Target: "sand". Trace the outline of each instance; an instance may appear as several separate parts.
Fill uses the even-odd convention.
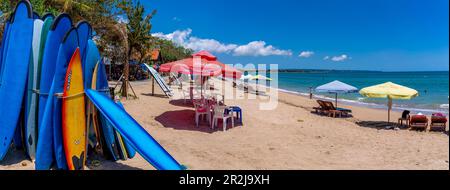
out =
[[[375,126],[387,120],[387,111],[367,108],[341,105],[353,110],[353,118],[332,118],[311,113],[313,107],[317,106],[315,101],[296,95],[279,92],[279,104],[275,110],[263,111],[259,109],[260,103],[266,101],[258,99],[254,100],[243,99],[237,100],[225,100],[227,105],[239,105],[243,110],[244,124],[233,128],[229,127],[224,133],[221,126],[214,130],[204,122],[199,128],[195,127],[194,116],[195,112],[191,105],[185,103],[181,100],[172,100],[163,96],[160,89],[156,87],[156,96],[151,96],[151,81],[133,83],[134,89],[140,99],[124,101],[124,106],[129,113],[182,164],[191,170],[347,170],[378,170],[382,169],[391,170],[449,170],[449,139],[448,132],[423,132],[403,129],[399,130],[387,130],[383,127]],[[96,166],[90,164],[88,169],[97,170],[153,170],[152,166],[147,163],[142,157],[138,156],[134,159],[115,163],[101,159],[101,164]],[[0,163],[0,169],[25,170],[35,168],[32,162],[26,160],[21,151],[11,150],[6,159]],[[401,113],[393,112],[391,117],[397,119]]]

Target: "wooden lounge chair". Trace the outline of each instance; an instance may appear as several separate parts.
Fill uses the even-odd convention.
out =
[[[328,114],[329,116],[338,117],[336,116],[342,117],[342,115],[344,115],[349,116],[352,112],[352,110],[341,108],[336,108],[332,102],[324,101],[324,103],[328,108]]]
[[[445,115],[438,113],[434,114],[433,113],[431,120],[430,131],[445,131],[446,129],[448,120],[447,119]]]
[[[325,112],[329,111],[326,109],[330,109],[326,106],[325,106],[324,102],[321,100],[317,100],[317,102],[319,105],[319,107],[313,107],[313,108],[315,111],[315,113],[320,114],[325,114]]]
[[[412,115],[414,116],[410,116],[409,127],[409,128],[414,129],[423,130],[427,130],[428,128],[428,118],[424,115]]]

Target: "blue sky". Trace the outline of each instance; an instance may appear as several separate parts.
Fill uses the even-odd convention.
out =
[[[155,8],[159,11],[153,20],[153,31],[154,35],[170,39],[179,44],[197,50],[206,49],[218,56],[221,61],[231,64],[279,64],[279,68],[314,69],[367,70],[390,71],[427,71],[442,70],[449,71],[449,9],[448,0],[364,0],[258,0],[197,0],[193,1],[167,0],[148,0],[143,2],[148,11]]]

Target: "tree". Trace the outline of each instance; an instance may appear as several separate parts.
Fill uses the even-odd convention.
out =
[[[184,48],[184,47],[176,45],[176,44],[171,41],[165,39],[159,38],[155,38],[152,47],[155,48],[159,48],[161,51],[164,62],[171,62],[189,57],[193,54],[193,50]]]
[[[126,46],[127,54],[127,59],[124,63],[124,79],[122,87],[122,97],[128,97],[128,91],[129,69],[129,61],[131,58],[133,51],[141,52],[141,61],[149,49],[151,42],[152,38],[151,31],[152,27],[151,20],[156,13],[156,10],[153,10],[150,14],[145,15],[145,9],[143,5],[139,1],[135,3],[131,0],[124,0],[118,5],[124,12],[126,16],[127,23],[126,27],[127,31],[126,35],[127,41],[127,48]]]
[[[125,80],[124,84],[123,95],[127,97],[129,73],[129,60],[134,53],[139,55],[136,61],[142,62],[148,59],[147,55],[150,50],[156,48],[160,48],[162,52],[163,60],[168,61],[172,61],[184,58],[192,54],[192,51],[176,45],[170,41],[152,37],[151,33],[152,27],[151,20],[156,13],[155,9],[151,13],[147,14],[143,5],[137,0],[99,0],[95,1],[89,0],[30,0],[34,11],[41,15],[49,12],[55,15],[65,12],[69,14],[75,23],[81,20],[85,20],[89,22],[95,31],[95,35],[94,39],[102,55],[108,57],[114,62],[120,62],[124,63],[124,68]],[[4,25],[17,3],[17,0],[0,0],[0,41],[3,34]]]

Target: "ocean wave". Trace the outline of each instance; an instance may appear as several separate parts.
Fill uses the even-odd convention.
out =
[[[440,105],[440,109],[415,108],[407,105],[398,105],[394,104],[392,109],[395,111],[399,111],[408,110],[414,113],[419,113],[430,114],[438,112],[442,112],[446,114],[449,114],[448,107],[449,109],[449,104],[444,104]],[[355,105],[355,106],[372,108],[381,109],[387,109],[387,104],[364,102],[367,98],[361,97],[356,100],[344,99],[338,99],[339,102],[344,104],[347,105]],[[309,97],[310,94],[308,93],[301,92],[283,89],[277,88],[278,91],[306,97]],[[329,101],[335,101],[335,98],[327,97],[328,96],[314,94],[313,97],[316,99],[324,100]]]

